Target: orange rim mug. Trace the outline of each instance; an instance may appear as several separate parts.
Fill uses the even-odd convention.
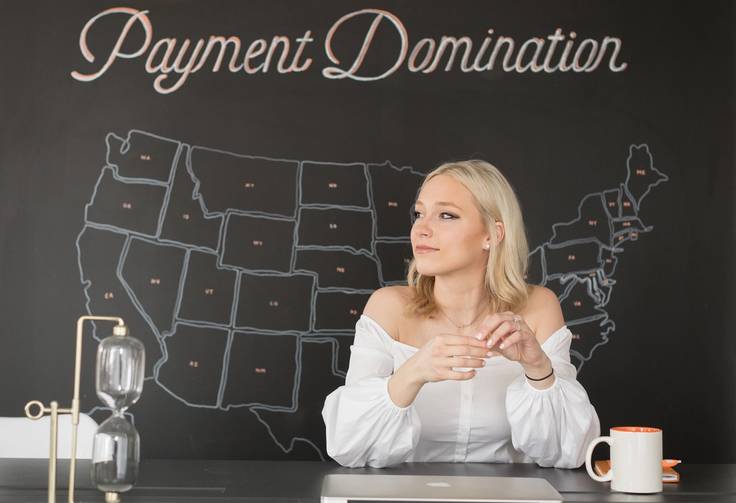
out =
[[[611,482],[611,490],[630,493],[654,493],[662,491],[662,432],[660,428],[637,426],[618,426],[610,428],[610,435],[598,437],[591,442],[586,453],[586,469],[590,477],[599,482]],[[595,473],[592,466],[592,455],[595,448],[598,444],[604,442],[609,444],[611,453],[611,469],[601,477]]]

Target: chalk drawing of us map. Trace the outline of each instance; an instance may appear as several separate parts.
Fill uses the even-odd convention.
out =
[[[316,162],[252,156],[187,144],[143,131],[131,130],[125,139],[110,132],[106,137],[107,155],[84,215],[84,225],[76,241],[80,276],[90,314],[114,314],[123,317],[147,349],[146,377],[186,406],[224,410],[244,407],[254,414],[278,447],[288,454],[301,441],[324,459],[324,440],[315,434],[323,430],[320,412],[325,394],[343,383],[354,326],[371,292],[381,286],[402,283],[412,253],[408,238],[410,214],[422,174],[410,168],[390,164]],[[616,326],[605,311],[615,282],[616,263],[625,243],[653,230],[642,222],[640,212],[645,196],[668,177],[656,169],[647,144],[629,146],[625,179],[619,186],[585,195],[578,205],[576,218],[553,225],[551,238],[531,251],[528,282],[545,285],[558,293],[567,323],[575,337],[570,354],[579,368],[591,358],[596,348],[607,343]]]

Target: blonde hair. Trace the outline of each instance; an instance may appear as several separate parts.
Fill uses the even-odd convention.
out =
[[[491,312],[510,311],[516,312],[526,304],[531,287],[525,281],[528,265],[528,245],[520,205],[511,185],[495,166],[481,160],[468,160],[442,164],[426,176],[419,191],[433,178],[440,175],[448,175],[463,184],[471,193],[488,231],[492,236],[496,236],[495,221],[503,222],[505,231],[503,240],[490,248],[485,274],[485,285],[489,294]],[[434,283],[434,276],[424,276],[418,272],[413,258],[408,269],[407,281],[413,292],[413,297],[407,307],[408,311],[413,314],[426,315],[437,310],[433,293]]]

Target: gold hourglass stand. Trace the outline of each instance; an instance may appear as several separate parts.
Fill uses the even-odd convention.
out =
[[[80,402],[79,397],[81,370],[83,323],[87,321],[112,321],[118,323],[115,332],[123,335],[126,333],[124,320],[118,317],[96,316],[82,316],[77,320],[75,365],[74,376],[74,392],[70,408],[59,408],[57,401],[51,401],[48,407],[38,400],[29,401],[25,407],[25,413],[28,418],[36,420],[42,417],[46,414],[50,414],[50,436],[48,482],[48,503],[55,503],[56,497],[57,438],[58,434],[58,414],[71,414],[72,432],[69,479],[68,503],[74,503],[74,492],[76,463],[77,441]],[[36,414],[31,410],[35,407],[37,408]]]

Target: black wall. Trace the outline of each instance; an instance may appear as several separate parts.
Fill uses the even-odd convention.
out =
[[[92,72],[102,64],[84,61],[78,39],[86,22],[107,7],[99,2],[5,3],[0,18],[0,382],[0,415],[20,415],[27,400],[71,399],[74,321],[81,313],[122,314],[147,347],[149,379],[134,412],[145,457],[315,459],[325,444],[320,413],[323,397],[343,381],[351,337],[346,312],[362,303],[370,289],[399,279],[406,250],[393,242],[409,227],[408,208],[419,176],[443,161],[478,157],[494,162],[513,183],[523,206],[531,249],[545,248],[546,276],[535,254],[532,280],[542,282],[559,293],[568,322],[577,336],[573,358],[604,428],[628,423],[663,427],[665,456],[692,462],[735,462],[736,424],[733,261],[734,20],[733,3],[611,2],[215,2],[126,2],[127,7],[149,10],[154,40],[237,35],[245,42],[280,34],[296,38],[311,29],[314,41],[305,49],[314,65],[305,73],[248,75],[202,69],[171,95],[156,93],[142,58],[117,60],[101,78],[87,83],[72,79],[70,71]],[[416,75],[403,67],[391,76],[371,82],[325,79],[320,70],[331,65],[322,46],[328,30],[342,15],[364,8],[382,8],[402,19],[413,45],[420,37],[471,36],[478,45],[489,28],[519,41],[551,34],[558,27],[586,38],[620,37],[626,71],[612,72],[604,65],[591,73],[443,72]],[[573,250],[610,282],[587,291],[586,273],[575,272],[559,242],[590,236],[589,211],[608,218],[592,201],[608,190],[641,194],[653,188],[633,209],[617,201],[634,226],[616,228],[624,238],[615,252],[615,270],[585,244]],[[306,202],[319,202],[325,183],[341,175],[340,195],[331,204],[364,208],[364,212],[304,215]],[[106,416],[94,394],[92,327],[86,336],[83,408],[101,422]],[[380,69],[396,55],[396,35],[383,25],[366,63]],[[89,43],[101,59],[121,29],[110,16],[90,32]],[[368,22],[359,19],[336,38],[344,59],[354,55]],[[153,219],[166,199],[174,219],[160,224],[188,246],[165,243]],[[227,209],[244,183],[257,184],[239,216]],[[227,234],[235,246],[263,240],[265,248],[230,249],[215,266],[214,252],[222,253]],[[112,176],[151,179],[151,164],[159,168],[160,184],[116,182]],[[355,253],[341,249],[293,250],[316,236],[324,246],[352,246]],[[207,220],[191,193],[196,175],[211,218]],[[345,231],[332,243],[323,225],[331,218]],[[200,322],[171,328],[175,309]],[[178,298],[185,277],[198,296]],[[125,47],[132,51],[142,39],[133,30]],[[119,150],[132,129],[149,134],[133,133],[128,151]],[[200,296],[206,288],[215,288],[218,301]],[[279,298],[283,311],[268,311],[268,303]],[[191,228],[181,221],[183,213],[192,213]],[[201,323],[220,320],[231,329]],[[334,273],[347,263],[347,276]]]

